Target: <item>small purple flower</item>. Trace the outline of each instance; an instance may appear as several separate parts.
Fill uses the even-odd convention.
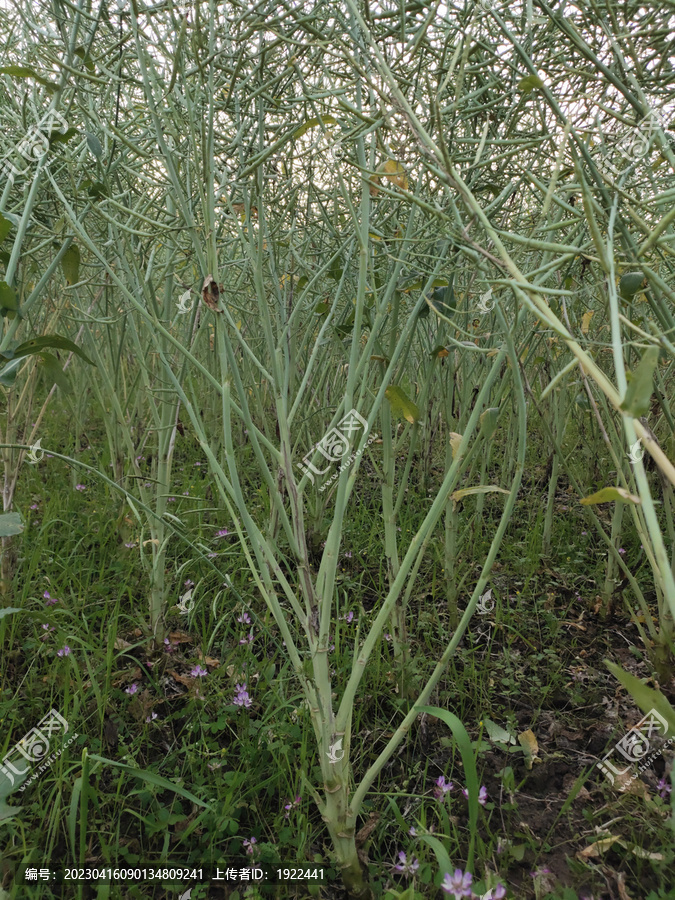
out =
[[[138,690],[138,684],[134,683],[133,682],[130,686],[125,689],[125,692],[130,695],[134,695]]]
[[[465,873],[460,869],[456,869],[452,877],[449,872],[445,875],[445,879],[441,885],[441,889],[448,894],[452,894],[456,900],[460,900],[465,897],[471,897],[472,891],[471,892],[472,877],[471,873]]]
[[[506,891],[505,887],[501,883],[494,888],[490,890],[485,894],[483,896],[483,900],[503,900],[506,896]]]
[[[176,498],[174,497],[168,497],[167,500],[167,502],[172,503],[176,502]]]
[[[243,841],[243,845],[246,849],[247,855],[252,855],[254,851],[254,846],[257,842],[257,839],[255,837],[251,837],[250,841],[246,840]]]
[[[384,637],[387,642],[391,641],[392,637],[390,633],[384,633]]]
[[[149,723],[155,719],[159,717],[157,713],[153,711],[151,715],[147,717],[146,718],[146,722]]]
[[[192,587],[194,586],[194,582],[190,579],[186,579],[185,583],[184,581],[184,586],[187,588]]]
[[[249,644],[253,642],[254,638],[254,634],[252,628],[248,636],[244,638],[239,641],[239,644]]]
[[[82,492],[86,490],[86,486],[82,484],[77,484],[75,487],[76,490]]]
[[[194,467],[198,467],[202,465],[202,463],[198,461],[194,463]]]
[[[672,787],[667,781],[665,777],[661,778],[657,785],[657,790],[659,791],[659,795],[662,799],[666,799],[668,794],[672,791]]]
[[[546,874],[550,874],[550,870],[545,867],[540,867],[534,871],[530,872],[531,877],[536,878],[542,875]]]
[[[31,511],[32,510],[37,510],[39,507],[37,503],[35,503],[30,506]]]
[[[203,669],[199,664],[192,669],[190,673],[192,677],[203,677],[208,674],[207,670]]]
[[[346,558],[352,558],[352,551],[349,551],[344,554],[345,559]]]
[[[223,529],[218,530],[215,536],[217,538],[223,538],[228,536],[229,532],[227,528],[223,528]]]
[[[582,536],[586,536],[587,535],[587,531],[582,531],[581,534]]]
[[[238,622],[246,624],[250,624],[251,623],[251,619],[249,615],[245,610],[237,619]]]
[[[247,692],[246,687],[246,682],[243,685],[235,684],[235,696],[232,702],[236,705],[250,708],[252,704],[250,697]]]
[[[415,827],[413,826],[411,826],[408,832],[409,835],[413,837],[417,836],[417,832]]]
[[[419,862],[416,858],[412,859],[410,863],[408,863],[405,851],[400,851],[398,854],[399,863],[393,867],[395,871],[403,874],[408,877],[409,877],[415,873],[419,867]]]
[[[66,645],[65,646],[57,651],[57,655],[60,657],[64,657],[70,655],[71,649],[70,651],[70,646]]]
[[[485,787],[481,786],[479,790],[478,801],[480,805],[485,805],[487,798],[487,791]],[[467,800],[469,797],[469,793],[467,788],[463,788],[462,793]]]
[[[177,645],[173,644],[168,638],[164,638],[164,643],[166,650],[167,653],[173,653],[176,648]]]
[[[444,800],[445,794],[452,790],[454,786],[453,782],[447,781],[444,776],[440,776],[435,783],[434,795],[437,800]]]
[[[43,595],[43,596],[46,601],[46,606],[50,606],[60,602],[58,598],[52,598],[47,590]]]
[[[217,553],[213,552],[209,552],[207,555],[208,558],[212,559],[217,557],[218,555]]]
[[[619,554],[624,555],[625,555],[626,551],[624,548],[619,548],[618,551]]]
[[[290,816],[290,811],[295,808],[299,807],[300,803],[301,803],[301,799],[300,795],[296,795],[295,800],[288,803],[283,807],[287,811],[284,817],[288,819]]]
[[[137,543],[135,542],[125,542],[125,545],[124,545],[127,549],[131,549],[137,546]]]
[[[184,491],[183,494],[185,496],[189,496],[189,491]]]

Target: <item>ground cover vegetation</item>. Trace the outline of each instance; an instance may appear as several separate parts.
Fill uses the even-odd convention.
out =
[[[0,595],[0,898],[432,898],[642,900],[673,898],[674,576],[675,134],[674,11],[670,3],[336,2],[6,2],[0,6],[4,54],[0,68],[0,449],[3,465]],[[240,875],[253,867],[266,873],[264,883]],[[70,870],[97,874],[60,880]]]

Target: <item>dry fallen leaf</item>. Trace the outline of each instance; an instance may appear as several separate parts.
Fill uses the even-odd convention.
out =
[[[528,729],[518,735],[518,740],[524,750],[526,767],[529,771],[532,768],[533,762],[538,759],[538,744],[535,736],[532,730]]]

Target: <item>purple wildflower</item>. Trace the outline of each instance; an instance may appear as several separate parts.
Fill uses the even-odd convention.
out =
[[[125,692],[130,695],[134,695],[138,690],[138,684],[134,683],[133,682],[130,686],[125,689]]]
[[[65,646],[57,651],[57,655],[60,657],[69,656],[71,651],[69,646],[65,644]]]
[[[248,644],[253,642],[254,638],[254,634],[252,628],[248,636],[244,638],[239,641],[239,644]]]
[[[246,611],[244,611],[241,616],[237,617],[237,621],[241,623],[247,624],[251,624],[251,619],[249,615]]]
[[[662,799],[666,799],[668,794],[672,791],[672,785],[668,784],[665,777],[660,779],[657,785],[657,790],[659,791],[659,795]]]
[[[52,598],[47,590],[43,595],[43,596],[46,601],[46,606],[50,606],[60,602],[58,598]]]
[[[483,900],[503,900],[506,896],[506,891],[505,887],[501,883],[494,888],[490,890],[485,894],[483,896]]]
[[[250,697],[246,689],[246,683],[243,683],[243,685],[235,684],[235,696],[232,702],[236,705],[250,708],[252,704]]]
[[[203,669],[199,664],[192,669],[190,673],[192,677],[203,677],[208,674],[207,670]]]
[[[151,715],[147,717],[146,718],[146,722],[149,723],[158,717],[157,713],[153,711]]]
[[[290,811],[295,808],[299,806],[301,802],[301,797],[297,794],[294,801],[290,801],[283,807],[286,811],[285,816],[288,819],[290,816]]]
[[[623,548],[619,548],[618,551],[619,554],[624,555],[626,552],[627,551]]]
[[[399,863],[393,867],[395,871],[405,875],[407,877],[409,877],[415,873],[419,867],[419,861],[415,858],[408,863],[405,851],[400,851],[398,855]]]
[[[447,781],[444,776],[440,776],[435,783],[434,795],[436,799],[440,800],[444,799],[446,793],[452,790],[454,786],[453,782]]]
[[[487,791],[485,787],[481,786],[479,790],[478,801],[480,805],[485,805],[487,798]],[[464,788],[462,789],[462,793],[468,800],[469,796],[468,789]]]
[[[82,484],[77,484],[75,487],[76,490],[82,492],[86,490],[86,486]]]
[[[464,873],[461,869],[456,869],[452,877],[449,872],[445,875],[445,879],[441,885],[441,889],[448,894],[452,894],[456,900],[460,900],[465,897],[471,897],[472,891],[471,892],[472,876],[469,872]]]
[[[257,839],[255,837],[251,837],[250,841],[246,840],[243,841],[243,845],[246,849],[247,855],[252,855],[254,851],[254,846],[257,842]]]
[[[217,538],[222,538],[228,536],[229,532],[227,528],[222,529],[218,530],[215,536]]]

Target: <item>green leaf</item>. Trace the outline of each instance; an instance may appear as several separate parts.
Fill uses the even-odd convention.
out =
[[[516,740],[514,736],[487,717],[482,720],[489,738],[494,742],[516,745]]]
[[[47,378],[50,383],[55,383],[65,394],[72,394],[72,388],[68,379],[63,371],[57,358],[50,354],[44,353],[40,353],[40,364],[47,374]]]
[[[128,774],[161,788],[165,790],[169,790],[205,809],[208,808],[208,804],[185,789],[162,777],[152,772],[136,768],[102,757],[92,754],[88,754],[88,758],[94,761],[103,763],[123,770]]]
[[[65,133],[62,133],[59,129],[54,129],[50,135],[49,138],[50,145],[56,143],[65,143],[80,132],[74,127],[69,127]]]
[[[642,272],[631,272],[623,274],[619,282],[619,292],[621,297],[627,300],[631,300],[635,295],[648,287],[649,282]]]
[[[330,304],[326,302],[320,302],[314,309],[315,314],[319,315],[323,315],[327,314],[330,310]]]
[[[51,94],[58,89],[58,84],[49,81],[35,72],[32,68],[24,66],[10,65],[11,66],[0,67],[0,74],[7,74],[15,78],[32,78],[47,88]]]
[[[480,432],[488,441],[492,436],[496,429],[500,412],[500,408],[489,408],[480,416]]]
[[[59,349],[72,352],[89,364],[96,365],[74,342],[67,338],[57,335],[45,335],[28,341],[27,341],[15,348],[13,352],[15,358],[28,356],[37,353],[47,347]]]
[[[474,755],[468,733],[462,723],[455,715],[444,709],[436,707],[416,706],[416,710],[439,718],[446,723],[452,732],[461,754],[468,793],[470,845],[467,860],[467,870],[473,866],[474,845],[475,837],[477,830],[479,785]],[[429,844],[433,848],[439,862],[439,866],[443,870],[438,852],[432,843],[427,840]],[[429,836],[422,836],[423,840]],[[446,871],[450,871],[449,867]]]
[[[518,90],[524,93],[529,93],[536,88],[542,88],[544,85],[543,81],[536,75],[530,75],[522,78],[518,84]]]
[[[20,608],[7,607],[0,609],[0,619],[1,619],[8,615],[25,611]]]
[[[638,678],[622,669],[615,663],[605,660],[606,665],[610,671],[620,682],[643,712],[647,714],[653,710],[659,713],[667,722],[671,732],[675,735],[675,710],[663,694],[647,686]]]
[[[580,503],[583,505],[591,505],[615,501],[620,502],[630,502],[637,505],[641,504],[640,498],[630,493],[625,489],[621,487],[614,487],[610,486],[604,488],[588,497],[581,499]]]
[[[400,415],[412,424],[420,419],[420,411],[416,404],[410,400],[404,391],[400,387],[392,385],[387,388],[385,392],[385,396],[390,403],[392,411],[396,415]]]
[[[454,870],[447,852],[441,841],[434,837],[422,833],[419,838],[430,846],[435,854],[440,872],[443,877],[447,874],[451,874]]]
[[[293,139],[297,139],[306,133],[310,129],[322,124],[329,124],[334,125],[338,124],[336,119],[330,115],[325,115],[320,117],[316,117],[309,119],[293,132]]]
[[[89,131],[85,131],[85,134],[88,146],[93,155],[99,160],[103,154],[103,149],[98,137]]]
[[[6,365],[0,372],[0,385],[7,387],[11,387],[13,386],[20,367],[22,363],[23,359],[14,359]]]
[[[74,50],[74,54],[80,58],[89,72],[95,72],[95,67],[89,56],[86,52],[84,46],[79,46]]]
[[[638,418],[647,415],[653,390],[653,374],[657,365],[660,351],[658,347],[649,347],[645,352],[637,368],[630,376],[625,395],[620,407],[625,414],[633,418]]]
[[[2,242],[7,236],[13,224],[0,213],[0,242]]]
[[[61,266],[65,277],[69,285],[76,284],[79,280],[80,252],[79,247],[73,242],[64,254],[61,261]]]
[[[4,281],[0,281],[0,308],[16,311],[18,311],[19,307],[14,289]]]
[[[0,537],[6,537],[19,534],[24,530],[24,526],[22,522],[20,514],[17,512],[10,512],[0,515]]]

